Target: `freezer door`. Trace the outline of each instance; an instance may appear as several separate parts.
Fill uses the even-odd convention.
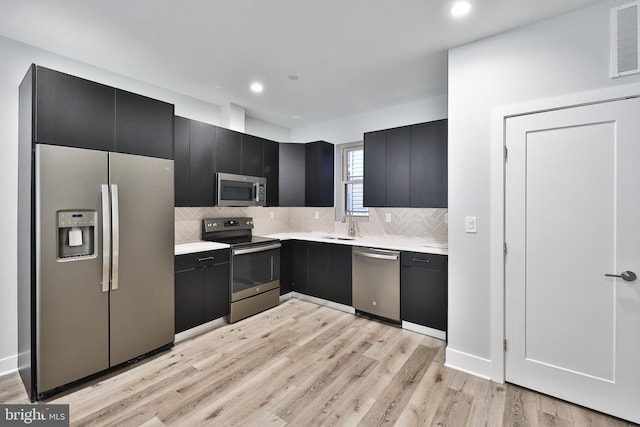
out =
[[[108,153],[75,148],[40,145],[36,145],[36,317],[36,366],[37,392],[41,393],[109,368],[109,309],[108,293],[102,292],[102,234],[101,185],[107,183]],[[96,229],[95,256],[59,258],[59,215],[61,211],[93,211],[97,214]],[[86,239],[87,235],[80,236],[76,233],[71,235],[72,242],[62,242],[76,248],[80,238]]]
[[[112,244],[112,277],[113,283],[110,295],[111,312],[110,321],[110,364],[114,366],[173,342],[174,338],[174,174],[173,161],[118,153],[109,153],[110,184],[112,199]]]

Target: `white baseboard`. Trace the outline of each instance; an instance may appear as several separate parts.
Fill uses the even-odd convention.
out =
[[[18,361],[18,355],[13,355],[0,360],[0,376],[1,376],[17,371]]]
[[[491,379],[491,372],[492,364],[491,360],[486,359],[455,350],[447,346],[446,353],[446,361],[445,366],[454,369],[489,380]]]
[[[432,328],[417,324],[405,321],[402,321],[402,328],[411,331],[422,334],[423,335],[427,335],[441,340],[446,341],[446,332]]]
[[[222,317],[203,324],[184,331],[179,333],[175,335],[174,343],[178,343],[185,340],[189,339],[225,325],[227,324],[226,319]]]
[[[324,306],[341,311],[351,314],[355,314],[355,310],[353,307],[319,298],[295,292],[291,292],[292,297],[300,300],[305,301],[311,302],[318,305]]]
[[[280,303],[282,303],[292,298],[293,298],[293,296],[294,292],[289,292],[289,293],[282,295],[280,295],[279,300]]]

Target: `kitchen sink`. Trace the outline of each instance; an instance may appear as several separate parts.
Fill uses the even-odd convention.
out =
[[[356,240],[357,238],[358,237],[350,236],[344,236],[330,235],[326,235],[328,236],[323,236],[323,238],[335,240]]]

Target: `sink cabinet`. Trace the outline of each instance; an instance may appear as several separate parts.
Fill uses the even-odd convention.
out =
[[[228,315],[230,304],[230,271],[229,262],[230,252],[227,248],[219,250],[199,252],[175,256],[175,332],[178,333],[205,323]]]
[[[281,293],[293,291],[303,294],[350,306],[352,302],[351,281],[351,246],[347,245],[298,241],[284,241],[281,256]]]
[[[401,252],[401,320],[413,323],[446,332],[447,328],[447,256],[412,252]]]

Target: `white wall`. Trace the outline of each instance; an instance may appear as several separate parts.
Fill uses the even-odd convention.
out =
[[[290,129],[267,122],[247,115],[245,118],[245,133],[279,142],[289,142],[291,139],[291,131]]]
[[[502,306],[500,301],[490,301],[490,221],[493,215],[502,216],[502,210],[492,212],[490,203],[492,167],[502,168],[501,164],[491,164],[491,112],[496,107],[636,82],[640,81],[640,75],[611,80],[609,76],[609,8],[626,2],[610,0],[601,2],[589,7],[451,50],[449,54],[449,301],[449,311],[447,364],[491,378],[492,360],[490,341],[493,336],[502,336],[502,331],[492,331],[490,325],[493,307]],[[464,216],[477,216],[478,234],[464,234]]]
[[[391,128],[447,118],[447,96],[441,96],[423,100],[345,117],[338,119],[298,127],[291,129],[291,141],[304,142],[322,140],[336,144],[340,144],[357,141],[362,141],[365,132]]]
[[[17,180],[18,112],[18,87],[30,64],[33,63],[165,101],[175,104],[175,114],[213,124],[220,124],[220,107],[203,101],[119,75],[5,38],[0,37],[0,104],[0,144],[2,148],[0,159],[0,198],[2,205],[0,213],[0,374],[17,368],[17,267]]]

